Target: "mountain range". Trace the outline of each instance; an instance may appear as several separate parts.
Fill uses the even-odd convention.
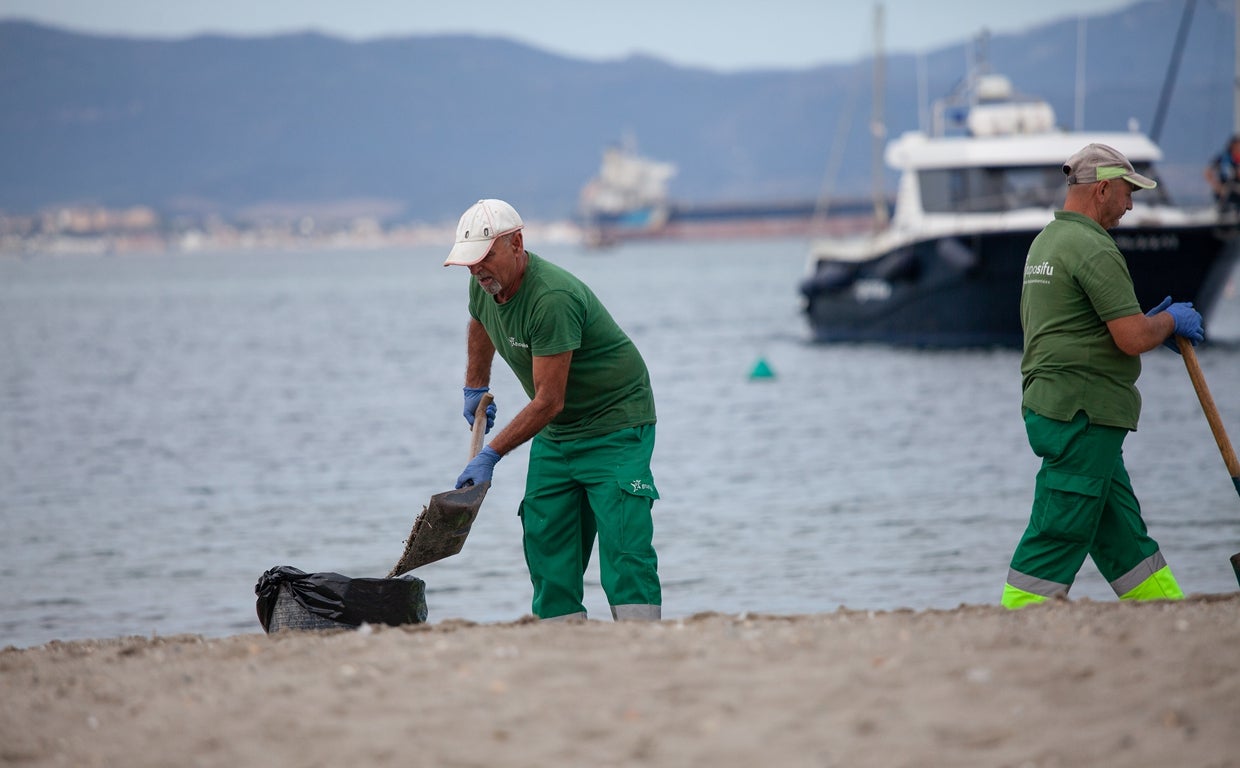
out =
[[[449,222],[478,197],[508,198],[531,220],[572,217],[580,189],[596,171],[604,148],[627,135],[635,137],[643,154],[677,164],[671,194],[680,201],[711,202],[867,196],[871,190],[873,59],[793,70],[711,71],[640,56],[605,62],[571,59],[502,38],[453,35],[396,37],[358,42],[309,33],[247,38],[206,35],[170,41],[84,34],[8,19],[0,29],[0,212],[31,212],[57,205],[149,206],[165,214],[244,216],[261,212],[330,212],[425,223]],[[1105,14],[1063,19],[1014,34],[987,35],[961,21],[961,42],[919,55],[883,55],[882,121],[888,137],[924,125],[930,100],[947,95],[982,53],[990,68],[1009,77],[1018,91],[1047,98],[1065,128],[1151,130],[1166,92],[1162,177],[1179,198],[1206,199],[1201,169],[1233,131],[1234,11],[1231,3],[1195,2],[1178,60],[1174,55],[1187,5],[1181,0],[1145,0]],[[872,34],[872,29],[822,29],[824,56],[837,37]]]

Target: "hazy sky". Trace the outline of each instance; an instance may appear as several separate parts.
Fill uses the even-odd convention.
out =
[[[507,37],[573,58],[612,59],[635,53],[647,53],[677,64],[728,70],[755,67],[799,67],[858,59],[874,52],[874,3],[857,0],[619,0],[606,3],[577,0],[269,0],[0,0],[0,18],[23,18],[80,31],[148,37],[180,37],[206,32],[251,36],[312,30],[356,40],[417,34],[462,33]],[[994,33],[1014,32],[1055,20],[1095,14],[1134,4],[1138,0],[884,0],[884,46],[888,52],[918,52],[971,39],[984,28]]]

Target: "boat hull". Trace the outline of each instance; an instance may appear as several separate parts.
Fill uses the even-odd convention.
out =
[[[862,262],[818,260],[815,271],[802,282],[804,308],[815,342],[877,342],[920,347],[1021,347],[1023,339],[1019,307],[1026,255],[1037,230],[966,234],[921,240]],[[1149,308],[1170,294],[1176,301],[1192,301],[1207,319],[1237,261],[1235,229],[1225,230],[1215,226],[1193,226],[1120,229],[1113,234],[1126,258],[1140,305]]]

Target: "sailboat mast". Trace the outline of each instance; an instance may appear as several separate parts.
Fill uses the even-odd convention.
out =
[[[1086,46],[1086,19],[1085,15],[1079,15],[1078,20],[1077,48],[1076,69],[1074,129],[1078,132],[1084,131],[1085,125],[1085,76],[1086,56],[1085,52]]]
[[[1149,136],[1156,143],[1161,139],[1161,132],[1168,109],[1171,95],[1181,61],[1189,29],[1194,11],[1196,0],[1186,0],[1172,54],[1155,114]]]

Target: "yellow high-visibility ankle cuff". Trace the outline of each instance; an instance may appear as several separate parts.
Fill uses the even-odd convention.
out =
[[[1044,602],[1046,599],[1044,596],[1035,594],[1015,587],[1009,584],[1005,584],[1002,596],[1001,603],[1003,607],[1014,610],[1033,604]]]
[[[1152,574],[1131,590],[1120,596],[1120,600],[1178,600],[1183,599],[1184,595],[1169,567],[1164,566]]]

